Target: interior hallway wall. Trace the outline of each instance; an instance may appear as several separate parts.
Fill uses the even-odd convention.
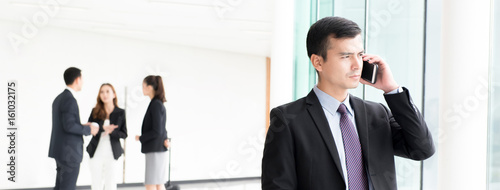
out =
[[[7,138],[3,134],[0,139],[0,159],[2,163],[0,178],[0,189],[51,187],[55,182],[55,161],[48,157],[48,152],[51,130],[51,105],[53,100],[65,87],[62,75],[65,69],[72,66],[82,69],[84,85],[77,98],[79,105],[82,123],[86,122],[95,103],[99,88],[102,83],[109,82],[116,87],[120,107],[125,108],[127,115],[128,138],[126,144],[125,183],[141,183],[144,179],[144,156],[140,151],[140,143],[135,141],[135,135],[140,133],[142,120],[150,99],[142,95],[142,79],[149,74],[162,75],[166,90],[167,128],[169,136],[173,138],[172,146],[172,180],[184,180],[211,179],[260,176],[260,163],[265,126],[265,97],[266,61],[264,56],[258,56],[178,46],[50,27],[42,28],[35,37],[15,51],[6,37],[8,33],[22,28],[22,23],[0,22],[0,81],[4,86],[0,88],[0,121],[5,124],[7,114],[6,101],[7,89],[6,84],[8,80],[18,80],[18,122],[19,126],[18,143],[18,181],[14,183],[8,182],[3,161],[7,159]],[[77,185],[90,185],[90,178],[88,154],[85,152]],[[0,134],[6,133],[6,125],[1,125]],[[85,147],[91,137],[85,137]]]

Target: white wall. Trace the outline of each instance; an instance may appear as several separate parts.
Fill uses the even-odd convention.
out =
[[[4,135],[0,136],[0,179],[0,189],[51,187],[55,181],[55,161],[47,156],[51,130],[51,105],[53,100],[65,87],[62,75],[65,69],[74,65],[82,70],[84,85],[78,97],[82,122],[86,122],[95,101],[100,83],[109,82],[115,86],[119,97],[119,106],[124,107],[126,101],[127,120],[129,136],[126,142],[126,183],[142,183],[144,178],[144,156],[140,152],[140,144],[134,140],[134,135],[139,134],[143,116],[149,100],[142,96],[141,87],[142,79],[149,74],[159,74],[164,78],[167,100],[167,128],[169,136],[173,138],[172,149],[172,180],[210,179],[260,176],[260,163],[265,126],[265,57],[183,47],[49,27],[42,28],[36,36],[15,53],[6,37],[8,32],[16,31],[23,26],[19,23],[0,22],[0,43],[0,94],[0,121],[5,125],[0,125],[0,134],[6,134],[7,107],[6,98],[7,80],[18,80],[18,122],[19,126],[18,159],[18,182],[12,183],[7,181],[4,162],[7,162],[7,139]],[[88,156],[86,152],[81,167],[78,185],[90,185],[90,173],[88,167]],[[86,137],[86,144],[91,137]]]

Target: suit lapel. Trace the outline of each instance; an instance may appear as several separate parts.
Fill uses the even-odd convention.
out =
[[[360,99],[354,96],[350,95],[350,103],[352,108],[354,109],[356,126],[361,145],[362,149],[363,157],[365,161],[365,165],[368,164],[369,152],[369,137],[368,132],[367,115],[364,102]]]
[[[345,180],[341,165],[339,156],[332,133],[324,112],[322,107],[314,91],[311,91],[306,98],[306,103],[309,105],[307,109],[316,126],[332,157],[337,168],[343,179]]]

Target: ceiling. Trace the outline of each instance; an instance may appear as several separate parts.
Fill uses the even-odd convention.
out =
[[[43,15],[48,16],[47,25],[53,27],[59,27],[82,31],[171,44],[262,56],[270,56],[271,47],[272,25],[274,13],[274,0],[269,0],[1,0],[0,5],[0,19],[10,21],[21,22],[25,19],[31,20],[35,17],[44,22]]]

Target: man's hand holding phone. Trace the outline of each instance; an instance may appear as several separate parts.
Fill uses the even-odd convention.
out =
[[[373,84],[363,79],[360,80],[361,83],[367,85],[372,86],[376,88],[384,91],[384,93],[387,93],[398,88],[399,86],[394,79],[391,71],[389,66],[383,59],[376,55],[375,55],[366,54],[362,56],[363,61],[367,61],[371,64],[376,64],[378,65],[378,69],[377,73],[376,82]]]

